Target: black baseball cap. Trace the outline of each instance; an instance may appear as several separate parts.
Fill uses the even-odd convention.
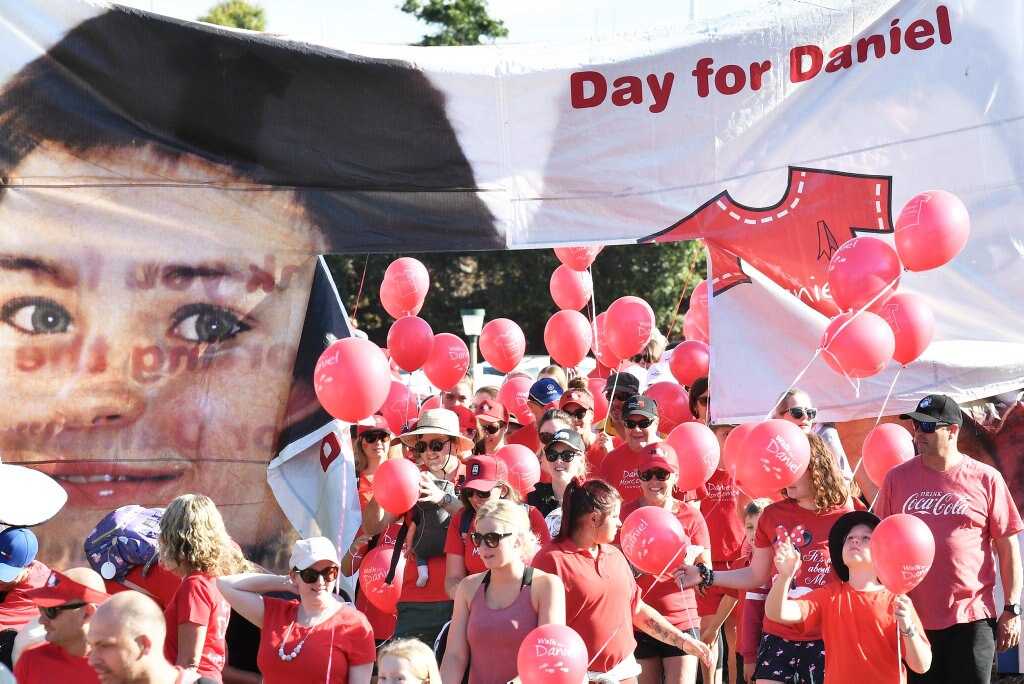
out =
[[[944,423],[961,426],[963,421],[959,405],[951,398],[945,395],[937,394],[932,394],[921,399],[914,412],[899,415],[900,419],[910,419],[928,423]]]
[[[842,556],[842,551],[846,538],[853,527],[863,524],[874,530],[880,522],[880,518],[869,511],[856,510],[845,514],[836,520],[829,533],[828,541],[832,567],[842,581],[849,581],[849,569],[843,561]]]
[[[623,404],[621,414],[623,418],[631,415],[635,415],[639,414],[651,419],[658,419],[657,404],[655,400],[645,395],[638,394],[631,397]]]
[[[604,392],[607,393],[613,391],[617,392],[622,391],[630,392],[632,394],[638,394],[640,391],[640,381],[637,376],[629,372],[621,372],[619,373],[613,373],[607,378]]]
[[[554,433],[548,443],[548,446],[557,442],[563,443],[572,447],[577,451],[582,452],[586,452],[586,446],[581,435],[577,432],[573,430],[563,428]]]

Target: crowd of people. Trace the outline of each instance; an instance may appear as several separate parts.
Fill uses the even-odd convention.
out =
[[[295,541],[286,574],[273,574],[245,559],[211,498],[185,494],[168,503],[160,521],[159,563],[112,579],[86,567],[52,570],[37,558],[38,541],[27,527],[0,532],[0,658],[21,682],[468,682],[478,684],[525,681],[517,670],[518,647],[538,625],[568,625],[587,644],[589,681],[652,684],[893,681],[988,682],[995,652],[1017,645],[1020,629],[1021,560],[1016,537],[1024,525],[999,472],[956,449],[962,414],[952,398],[931,394],[903,418],[912,421],[917,457],[889,472],[875,500],[859,489],[834,426],[817,424],[810,396],[794,388],[782,393],[773,415],[799,425],[808,440],[810,463],[801,477],[771,498],[750,500],[720,464],[701,489],[679,491],[680,458],[661,432],[658,402],[643,393],[643,373],[626,368],[604,380],[607,415],[596,421],[594,383],[546,369],[529,392],[529,410],[501,405],[495,388],[474,388],[468,377],[405,425],[393,426],[377,414],[354,426],[351,434],[363,528],[341,556],[333,540],[317,537]],[[872,564],[870,538],[880,519],[899,513],[917,514],[932,529],[937,549],[933,567],[910,596],[893,594],[880,583]],[[643,507],[659,507],[678,520],[690,544],[680,551],[678,565],[657,576],[637,570],[620,549],[621,521]],[[392,547],[390,581],[401,582],[400,598],[392,612],[368,600],[361,587],[350,597],[338,588],[339,576],[354,577],[371,549]],[[381,464],[391,458],[407,458],[420,466],[419,500],[405,515],[390,514],[376,502],[373,480]],[[507,442],[533,447],[541,480],[522,491],[497,453]],[[709,424],[710,384],[702,377],[688,388],[693,420]],[[710,424],[721,446],[735,425]],[[996,567],[1006,605],[995,605]]]

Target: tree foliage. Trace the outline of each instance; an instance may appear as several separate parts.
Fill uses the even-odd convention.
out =
[[[251,4],[245,0],[224,0],[210,8],[206,15],[198,17],[198,21],[224,26],[257,31],[266,31],[266,18],[264,9],[259,5]]]
[[[440,31],[431,35],[425,35],[418,44],[424,46],[480,45],[483,38],[493,39],[508,36],[508,31],[501,20],[491,18],[488,13],[486,0],[426,0],[422,3],[418,0],[406,0],[400,9],[404,12],[411,14],[424,23],[438,26]]]

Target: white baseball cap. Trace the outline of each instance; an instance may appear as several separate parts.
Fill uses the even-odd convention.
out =
[[[331,541],[325,537],[314,537],[299,540],[294,543],[289,563],[291,567],[301,571],[309,568],[318,561],[327,560],[340,566],[337,550]]]

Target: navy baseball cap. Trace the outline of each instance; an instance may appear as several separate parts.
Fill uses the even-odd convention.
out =
[[[561,386],[553,378],[541,378],[532,385],[529,390],[529,398],[544,406],[559,400],[563,393]]]
[[[8,583],[13,581],[35,558],[38,548],[38,542],[34,533],[25,528],[9,528],[0,533],[0,582]]]

